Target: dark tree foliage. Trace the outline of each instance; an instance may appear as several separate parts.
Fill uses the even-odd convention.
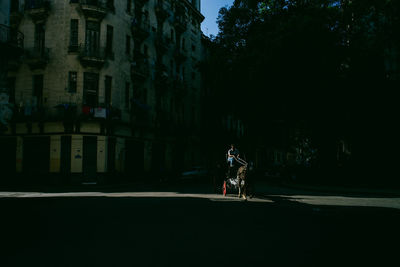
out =
[[[393,123],[392,118],[397,110],[390,96],[394,87],[398,87],[399,69],[387,67],[399,64],[400,45],[396,36],[400,36],[400,1],[390,0],[235,0],[233,7],[220,9],[218,20],[220,33],[212,40],[206,78],[214,92],[213,99],[215,110],[237,114],[246,122],[248,137],[247,141],[255,146],[261,146],[271,141],[271,122],[282,120],[286,125],[282,135],[289,140],[290,128],[306,120],[314,145],[318,147],[321,166],[335,165],[336,145],[339,139],[344,139],[353,145],[355,167],[371,162],[378,163],[377,154],[383,153],[382,148],[374,145],[379,142],[386,147],[391,145],[386,134]],[[289,141],[283,140],[283,144],[289,145]]]

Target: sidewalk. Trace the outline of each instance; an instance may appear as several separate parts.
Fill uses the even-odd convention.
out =
[[[262,187],[267,186],[289,188],[287,189],[306,191],[322,193],[331,194],[329,193],[340,194],[353,194],[371,196],[394,197],[400,197],[400,189],[388,189],[376,188],[378,189],[371,188],[359,187],[359,188],[340,186],[316,185],[311,185],[301,184],[290,182],[282,182],[278,184],[270,183],[267,181],[261,181],[262,186],[256,189],[262,189]]]

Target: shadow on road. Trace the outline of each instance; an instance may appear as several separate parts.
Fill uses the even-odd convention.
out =
[[[2,252],[2,266],[180,266],[338,266],[346,265],[360,266],[374,262],[382,266],[397,257],[397,247],[391,245],[399,240],[400,211],[393,209],[362,207],[324,206],[306,204],[294,201],[291,197],[265,196],[259,199],[266,201],[239,201],[235,198],[211,197],[201,197],[201,193],[185,196],[186,192],[178,192],[176,197],[142,197],[136,196],[126,197],[122,195],[113,197],[46,197],[0,198],[2,241],[7,246]]]

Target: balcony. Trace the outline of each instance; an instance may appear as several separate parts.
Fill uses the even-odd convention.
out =
[[[165,111],[161,110],[158,110],[156,114],[155,122],[155,126],[156,134],[158,134],[164,136],[166,135],[164,134],[173,134],[173,124],[172,116]]]
[[[136,0],[134,1],[135,5],[135,9],[139,9],[143,8],[143,6],[150,0]]]
[[[149,129],[153,128],[153,123],[150,112],[151,107],[144,103],[140,100],[136,98],[133,98],[132,102],[131,115],[131,121],[135,129]]]
[[[44,69],[46,66],[49,60],[49,53],[50,49],[49,48],[45,48],[33,47],[35,48],[30,48],[25,50],[25,54],[26,62],[32,70],[33,69]]]
[[[132,122],[134,128],[138,130],[140,129],[143,130],[151,130],[154,126],[153,121],[152,123],[151,117],[149,113],[145,111],[138,110],[137,112],[132,112],[131,118],[131,122]]]
[[[186,62],[187,57],[185,53],[181,49],[177,48],[174,53],[175,61],[176,59],[177,64],[182,64],[185,60]]]
[[[167,67],[165,65],[161,64],[158,65],[156,69],[155,80],[155,87],[157,95],[158,96],[163,96],[168,92],[170,91],[171,87],[171,82],[169,75],[167,71]]]
[[[47,0],[27,0],[25,3],[25,12],[31,17],[34,22],[35,23],[47,21],[46,20],[49,14],[50,8],[50,2]]]
[[[147,57],[143,54],[138,52],[136,53],[135,54],[134,59],[131,63],[131,72],[132,80],[135,81],[139,81],[143,82],[149,75],[149,65]]]
[[[8,71],[17,71],[19,68],[22,62],[22,60],[18,58],[13,58],[15,59],[8,59],[6,69]]]
[[[162,22],[164,22],[170,15],[168,11],[168,6],[167,8],[166,4],[164,0],[158,0],[156,3],[155,8],[155,12],[158,20]]]
[[[159,34],[156,38],[155,43],[157,51],[158,54],[161,55],[167,52],[170,48],[171,44],[171,40],[168,38],[164,36]]]
[[[96,47],[85,45],[81,45],[79,49],[79,58],[83,67],[89,67],[102,68],[104,65],[106,60],[106,56],[105,49],[103,48]]]
[[[157,64],[156,69],[155,79],[156,85],[160,85],[163,87],[169,86],[168,85],[169,81],[169,77],[168,70],[167,66],[163,64]]]
[[[24,36],[22,33],[8,26],[0,24],[0,47],[1,51],[3,51],[5,56],[9,59],[19,58],[18,57],[23,54],[23,50]]]
[[[108,10],[107,6],[103,1],[99,0],[79,0],[80,8],[85,16],[87,18],[91,18],[100,21],[107,15]]]
[[[149,23],[147,21],[139,22],[133,21],[131,27],[132,35],[135,42],[141,43],[149,37],[150,27]]]
[[[182,34],[183,33],[187,30],[188,20],[186,15],[186,11],[184,6],[181,2],[180,4],[176,6],[176,10],[174,16],[173,22],[178,35]]]
[[[19,6],[12,6],[10,10],[10,26],[14,28],[18,28],[23,17],[23,9],[20,9]]]
[[[173,83],[173,88],[174,96],[178,99],[182,99],[185,95],[186,97],[187,89],[186,91],[187,86],[182,77],[176,76]]]

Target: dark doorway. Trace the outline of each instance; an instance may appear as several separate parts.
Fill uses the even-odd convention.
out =
[[[173,168],[174,172],[178,172],[178,173],[182,171],[184,167],[184,148],[183,144],[177,144],[176,146],[175,144],[173,155]]]
[[[23,143],[23,170],[25,174],[36,175],[36,176],[49,173],[50,159],[50,137],[25,137]]]
[[[111,136],[108,140],[107,149],[107,171],[110,173],[115,173],[115,166],[116,148],[116,138],[111,138]]]
[[[35,98],[37,102],[37,106],[40,108],[42,107],[43,103],[43,75],[34,75],[33,78],[33,95]]]
[[[8,77],[7,80],[9,92],[9,103],[13,103],[14,105],[15,101],[15,89],[16,81],[16,77]]]
[[[61,154],[60,171],[63,177],[65,177],[65,178],[69,176],[71,169],[71,136],[62,136],[61,139]]]
[[[133,179],[137,179],[139,177],[143,174],[144,166],[144,144],[141,142],[136,141],[132,140],[126,140],[126,145],[125,170],[128,175]]]
[[[152,170],[156,172],[156,173],[161,172],[165,170],[165,145],[160,143],[153,143],[152,154]]]
[[[107,108],[109,108],[111,105],[111,101],[112,93],[111,95],[112,85],[112,77],[110,76],[105,76],[105,103]]]
[[[84,136],[83,139],[83,170],[84,182],[96,182],[97,168],[97,137],[93,136]]]
[[[93,73],[85,72],[84,74],[84,78],[83,99],[83,103],[88,106],[92,107],[96,107],[98,103],[99,80],[99,74],[97,73]]]
[[[16,138],[12,137],[6,138],[0,138],[0,146],[1,150],[0,155],[0,162],[1,170],[2,174],[0,180],[0,184],[4,183],[5,182],[11,178],[11,176],[15,174],[16,168]]]

